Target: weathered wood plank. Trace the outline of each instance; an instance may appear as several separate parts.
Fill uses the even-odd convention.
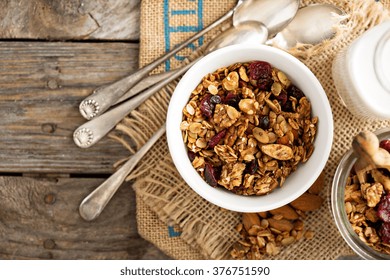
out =
[[[112,163],[127,156],[126,150],[114,140],[106,138],[89,149],[80,149],[73,142],[72,135],[74,130],[85,121],[81,116],[78,110],[78,105],[83,98],[88,95],[98,86],[115,81],[135,70],[138,64],[138,45],[129,43],[103,43],[5,42],[0,43],[0,172],[44,172],[65,173],[112,173]]]
[[[65,1],[59,0],[7,0],[5,1],[0,1],[0,38],[45,39],[58,39],[77,40],[92,39],[117,40],[139,40],[139,6],[140,0],[69,0]]]
[[[78,207],[83,198],[101,183],[103,179],[69,178],[60,178],[44,179],[20,177],[0,177],[0,259],[164,259],[168,257],[139,236],[136,229],[134,192],[129,184],[124,184],[110,202],[101,215],[95,221],[89,222],[82,220],[78,213]]]

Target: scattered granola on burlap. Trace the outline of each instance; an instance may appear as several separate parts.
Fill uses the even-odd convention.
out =
[[[305,228],[305,220],[308,212],[318,210],[322,205],[323,199],[318,195],[323,187],[325,174],[323,172],[308,191],[291,203],[269,211],[257,213],[243,213],[241,222],[236,226],[236,230],[240,233],[241,239],[235,243],[230,253],[233,259],[243,259],[256,260],[278,255],[281,251],[283,247],[289,246],[296,242],[303,240],[309,240],[314,238],[314,231]]]

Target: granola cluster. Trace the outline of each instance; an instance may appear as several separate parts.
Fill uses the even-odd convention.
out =
[[[208,184],[215,187],[219,186],[238,194],[247,195],[266,195],[276,188],[283,185],[286,179],[297,167],[300,162],[306,162],[311,155],[314,149],[313,143],[317,128],[318,117],[311,117],[311,103],[299,88],[294,85],[283,72],[273,67],[269,63],[262,61],[254,61],[246,63],[239,63],[219,69],[205,76],[197,87],[193,90],[188,103],[183,110],[183,120],[180,127],[182,131],[183,139],[188,149],[188,154],[193,166]]]

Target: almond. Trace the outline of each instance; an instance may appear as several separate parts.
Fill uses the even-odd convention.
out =
[[[293,226],[294,224],[294,230],[298,231],[302,231],[304,228],[304,224],[302,220],[295,220]]]
[[[267,155],[278,160],[290,160],[294,155],[292,149],[288,146],[280,144],[269,144],[261,147],[261,151]]]
[[[258,141],[263,144],[268,144],[269,142],[269,137],[267,133],[267,132],[262,129],[258,127],[255,127],[253,130],[253,135],[257,141]]]
[[[281,207],[271,210],[270,209],[270,213],[274,215],[279,215],[284,216],[282,217],[286,219],[293,220],[298,219],[299,215],[297,213],[291,206],[287,205]]]
[[[281,240],[281,244],[284,246],[287,246],[295,242],[295,238],[292,236],[288,236],[290,237],[287,237]]]
[[[242,222],[247,232],[251,229],[253,225],[261,226],[261,224],[259,216],[255,213],[243,213],[242,216]]]
[[[320,193],[324,186],[325,177],[325,173],[323,171],[320,175],[309,189],[308,192],[312,194],[318,195]]]
[[[288,145],[290,140],[289,141],[289,137],[286,135],[283,136],[279,138],[278,138],[276,143],[279,144],[284,145]]]
[[[292,230],[293,228],[293,224],[291,221],[284,219],[278,220],[271,218],[268,219],[271,228],[273,228],[282,232],[288,231],[286,232],[288,232]]]
[[[305,232],[304,237],[309,240],[312,239],[313,239],[314,235],[314,232],[309,230]]]
[[[306,211],[312,211],[320,208],[322,204],[323,200],[322,198],[317,195],[312,194],[308,193],[305,193],[289,204],[297,210]]]
[[[266,212],[259,212],[257,213],[261,218],[266,219],[268,216],[268,212],[264,211]]]

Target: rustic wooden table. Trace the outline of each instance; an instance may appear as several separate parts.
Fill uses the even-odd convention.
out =
[[[84,122],[78,111],[78,103],[97,87],[115,81],[137,69],[139,40],[139,0],[8,0],[0,2],[0,259],[163,259],[168,257],[137,234],[135,215],[135,194],[128,184],[122,186],[100,217],[94,222],[86,222],[78,215],[78,207],[83,198],[113,172],[113,164],[129,154],[119,143],[107,138],[90,149],[80,149],[73,143],[72,136],[73,130]]]

